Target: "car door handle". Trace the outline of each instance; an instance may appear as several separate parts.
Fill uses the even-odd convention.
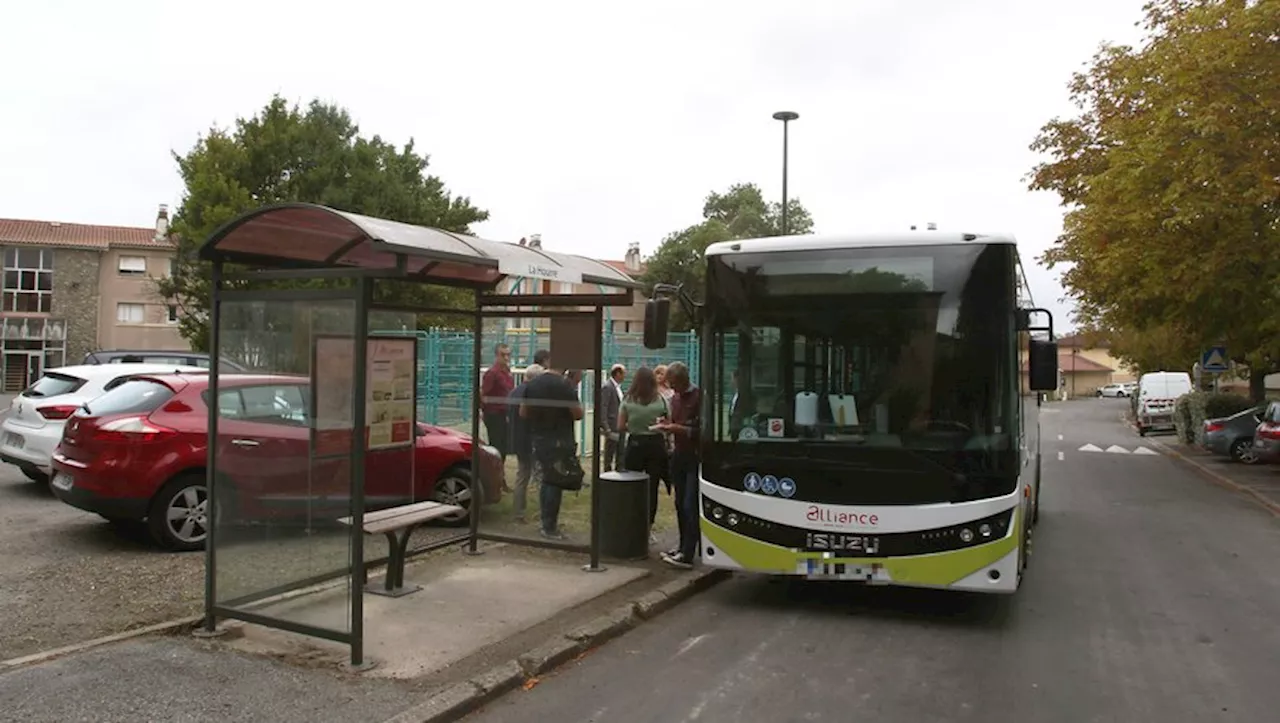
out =
[[[260,446],[260,442],[250,439],[233,439],[232,444],[238,447],[245,448],[255,448]]]

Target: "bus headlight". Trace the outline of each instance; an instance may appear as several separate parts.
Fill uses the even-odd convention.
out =
[[[729,513],[726,520],[730,526],[737,526],[739,522],[739,516],[735,513]]]
[[[718,506],[713,509],[712,513],[712,517],[716,520],[722,519],[724,515],[724,509]]]
[[[990,525],[986,523],[984,523],[979,526],[978,530],[981,537],[986,538],[991,537],[992,533],[992,529]]]
[[[974,534],[972,530],[966,527],[961,529],[959,533],[959,536],[962,542],[967,543],[971,542],[974,538]]]

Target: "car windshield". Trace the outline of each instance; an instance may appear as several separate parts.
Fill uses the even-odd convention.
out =
[[[86,380],[73,376],[52,372],[47,373],[28,388],[22,392],[22,396],[34,398],[44,398],[72,393],[78,390],[85,384]]]
[[[103,416],[121,414],[143,414],[152,412],[174,396],[174,391],[169,387],[154,380],[142,379],[131,379],[87,403],[79,413],[83,416]]]

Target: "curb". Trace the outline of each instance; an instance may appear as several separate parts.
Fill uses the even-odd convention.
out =
[[[681,602],[729,578],[729,570],[703,570],[672,581],[634,600],[628,602],[565,634],[555,636],[538,646],[467,681],[443,687],[432,693],[427,701],[388,719],[383,723],[450,723],[457,720],[510,691],[537,681],[538,676],[543,675],[674,607]]]
[[[1160,447],[1171,456],[1196,469],[1216,484],[1227,489],[1243,495],[1268,511],[1274,516],[1280,517],[1280,504],[1272,500],[1267,496],[1251,488],[1234,481],[1224,475],[1214,471],[1187,456],[1170,446],[1160,442],[1151,442]]]
[[[16,658],[0,661],[0,673],[28,665],[44,662],[67,655],[81,652],[94,648],[135,638],[160,634],[169,634],[193,628],[204,622],[204,614],[178,619],[139,628]]]

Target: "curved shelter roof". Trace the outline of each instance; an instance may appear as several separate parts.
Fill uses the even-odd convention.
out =
[[[214,232],[200,248],[200,258],[265,267],[288,268],[359,268],[415,280],[490,289],[507,276],[530,276],[637,290],[641,284],[603,262],[577,255],[556,253],[511,243],[492,241],[457,233],[354,214],[314,204],[290,203],[263,207],[240,216]]]

